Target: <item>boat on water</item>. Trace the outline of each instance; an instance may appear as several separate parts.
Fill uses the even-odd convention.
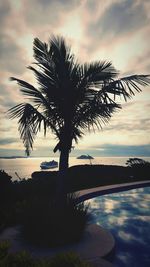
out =
[[[50,169],[58,167],[58,162],[54,160],[48,162],[46,161],[41,163],[40,165],[41,169]]]
[[[92,156],[88,155],[82,155],[78,157],[76,158],[78,159],[94,159]]]

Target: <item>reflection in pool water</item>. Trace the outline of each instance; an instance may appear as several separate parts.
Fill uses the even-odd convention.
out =
[[[150,202],[150,187],[146,187],[144,188],[137,189],[126,191],[127,192],[115,193],[110,195],[100,196],[89,200],[86,202],[90,203],[90,207],[93,216],[91,220],[110,230],[114,237],[116,241],[116,251],[115,256],[113,262],[116,267],[150,267]]]

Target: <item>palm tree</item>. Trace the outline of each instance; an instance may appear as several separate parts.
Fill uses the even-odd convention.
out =
[[[123,97],[125,101],[133,96],[136,91],[141,92],[141,86],[147,86],[150,82],[150,77],[147,75],[135,75],[118,79],[119,72],[113,66],[111,62],[99,61],[90,63],[80,64],[76,61],[74,56],[71,52],[70,47],[66,45],[65,40],[61,37],[52,37],[48,44],[42,42],[37,38],[35,38],[33,47],[35,61],[35,67],[31,66],[28,67],[34,74],[38,83],[37,88],[25,81],[12,77],[11,80],[15,81],[19,84],[21,92],[28,97],[32,104],[28,103],[22,103],[11,108],[8,112],[11,119],[18,118],[20,136],[23,142],[28,156],[33,148],[33,144],[35,137],[39,131],[43,128],[45,136],[49,127],[58,140],[53,152],[60,151],[59,172],[59,188],[61,192],[65,191],[65,186],[64,181],[65,173],[68,167],[68,162],[69,154],[72,148],[72,141],[78,142],[78,139],[84,135],[86,129],[90,130],[96,127],[100,129],[103,123],[107,123],[114,112],[122,107],[118,104],[115,97],[119,96]]]

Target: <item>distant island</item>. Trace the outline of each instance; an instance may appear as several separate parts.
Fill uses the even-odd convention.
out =
[[[78,157],[76,158],[78,159],[94,159],[92,156],[88,155],[82,155]]]
[[[1,156],[0,159],[12,159],[23,158],[27,158],[27,156]]]

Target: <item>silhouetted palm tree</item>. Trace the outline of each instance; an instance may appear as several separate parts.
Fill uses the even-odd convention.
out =
[[[150,80],[148,75],[135,75],[118,79],[119,74],[110,62],[103,61],[99,61],[91,63],[80,64],[76,61],[74,56],[71,52],[70,47],[66,45],[65,40],[61,37],[53,37],[48,44],[42,42],[36,37],[33,48],[36,68],[30,66],[28,68],[34,72],[38,84],[38,88],[22,80],[15,78],[10,78],[18,82],[21,92],[30,100],[32,104],[24,103],[17,105],[9,110],[10,118],[18,118],[20,136],[25,146],[28,156],[31,151],[36,134],[43,128],[45,136],[48,128],[50,128],[52,132],[57,138],[58,142],[53,151],[60,150],[60,155],[59,170],[61,174],[60,187],[63,187],[63,174],[68,167],[68,159],[72,146],[73,139],[76,143],[79,138],[83,136],[86,129],[101,128],[103,123],[108,122],[113,112],[122,107],[116,101],[116,96],[122,96],[125,101],[133,96],[135,91],[141,91],[140,86],[144,86],[149,84]]]

